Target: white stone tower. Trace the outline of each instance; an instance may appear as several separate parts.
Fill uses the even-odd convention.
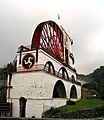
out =
[[[58,107],[66,104],[67,99],[80,99],[81,97],[81,85],[76,79],[76,71],[74,67],[74,59],[72,51],[72,46],[73,42],[72,40],[63,28],[58,26],[55,22],[51,21],[47,21],[39,24],[36,29],[33,35],[31,46],[26,47],[22,46],[21,47],[17,53],[17,70],[16,72],[12,74],[11,84],[12,88],[7,91],[7,100],[12,102],[13,104],[13,112],[12,116],[15,117],[30,117],[34,116],[39,118],[40,116],[41,118],[42,113],[51,107]]]

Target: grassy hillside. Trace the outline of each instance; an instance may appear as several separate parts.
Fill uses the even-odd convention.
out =
[[[104,105],[104,100],[98,99],[83,99],[77,102],[75,103],[77,104],[71,105],[67,105],[57,108],[53,109],[55,108],[52,108],[44,113],[43,116],[44,117],[50,118],[58,115],[62,115],[61,118],[69,118],[71,118],[67,116],[65,117],[66,113],[74,112],[73,116],[74,114],[73,119],[76,115],[76,112],[79,111],[83,111],[88,110],[88,111],[92,109],[96,109],[98,107],[103,107]],[[98,116],[100,117],[103,115],[99,116],[101,115]],[[90,114],[89,112],[88,114]],[[98,112],[97,114],[99,114]]]
[[[85,109],[92,108],[100,106],[103,106],[104,104],[104,100],[98,99],[84,99],[86,100],[83,99],[81,100],[75,103],[77,104],[73,105],[66,105],[62,107],[58,108],[61,112],[68,111],[72,111],[81,110]]]

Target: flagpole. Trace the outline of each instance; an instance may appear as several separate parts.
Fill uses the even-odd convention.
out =
[[[60,21],[60,15],[59,12],[57,17],[58,19],[58,25],[61,26]]]

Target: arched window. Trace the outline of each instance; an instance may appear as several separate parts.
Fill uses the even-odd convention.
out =
[[[73,74],[72,77],[71,75],[72,83],[75,83],[75,78]]]
[[[55,75],[55,69],[52,63],[53,62],[48,61],[45,65],[44,69],[50,73],[51,73]]]
[[[60,80],[58,80],[55,85],[54,87],[53,94],[53,98],[66,98],[66,92],[65,87],[62,81]]]
[[[19,100],[20,108],[20,117],[25,117],[26,105],[27,100],[23,97],[22,96]]]
[[[62,66],[59,70],[58,74],[61,75],[62,78],[69,80],[69,78],[67,70],[63,67]]]
[[[75,86],[74,85],[71,87],[70,94],[70,98],[77,98],[77,91]]]

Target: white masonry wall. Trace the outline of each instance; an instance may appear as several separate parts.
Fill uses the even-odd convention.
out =
[[[20,55],[18,52],[17,57],[17,71],[30,71],[36,69],[36,66],[39,65],[44,65],[47,63],[45,62],[51,61],[54,66],[56,72],[57,71],[58,72],[61,67],[64,67],[67,71],[70,78],[71,78],[72,75],[74,75],[76,81],[76,73],[67,67],[66,67],[61,63],[57,60],[45,52],[41,49],[39,49],[38,52],[38,63],[35,63],[35,64],[32,68],[28,70],[23,68],[22,63],[22,61],[20,65],[19,62]],[[30,53],[33,54],[36,59],[36,51],[34,50],[32,51],[22,52],[21,60],[21,62],[23,58],[26,54]]]
[[[13,89],[11,89],[10,99],[7,99],[11,101],[12,101],[13,105],[13,117],[19,117],[19,98],[23,97],[27,99],[26,108],[26,117],[30,117],[34,116],[37,117],[41,117],[42,112],[46,110],[52,106],[54,107],[58,107],[66,104],[67,99],[71,98],[70,97],[70,90],[73,84],[71,82],[60,79],[50,74],[46,73],[42,71],[40,72],[25,72],[17,73],[13,74],[11,85],[13,86]],[[60,98],[57,99],[53,98],[52,97],[55,84],[58,80],[60,80],[62,81],[64,85],[66,90],[66,94],[67,98],[64,99]],[[82,97],[81,96],[80,90],[78,86],[74,85],[76,86],[78,98]]]
[[[20,110],[19,100],[22,96],[23,97],[27,100],[26,105],[26,117],[30,117],[34,116],[37,118],[41,118],[42,113],[52,107],[58,107],[62,106],[66,104],[66,101],[70,99],[70,94],[72,86],[74,85],[76,89],[77,93],[77,99],[80,99],[81,97],[81,86],[77,84],[73,83],[72,84],[71,78],[70,80],[70,81],[62,79],[56,75],[52,75],[52,74],[45,71],[44,68],[45,64],[49,61],[52,63],[55,69],[55,73],[57,73],[61,67],[64,67],[67,71],[70,79],[73,75],[75,79],[75,81],[77,81],[76,76],[76,72],[69,68],[65,66],[60,62],[56,59],[41,49],[39,49],[38,52],[38,60],[37,64],[36,61],[33,67],[29,69],[25,69],[22,65],[22,61],[25,55],[28,54],[28,53],[33,55],[36,60],[36,50],[30,50],[22,51],[21,56],[21,64],[19,64],[20,57],[20,53],[18,51],[17,56],[17,72],[13,74],[11,82],[12,89],[10,89],[10,97],[8,93],[8,97],[7,99],[8,101],[13,103],[13,117],[19,117],[20,113],[19,114]],[[65,50],[67,47],[69,59],[68,65],[70,65],[70,67],[74,69],[74,65],[72,60],[70,56],[71,53],[72,55],[72,43],[71,45],[72,40],[71,39],[63,28],[61,26],[61,29],[63,33],[63,37],[64,55],[64,60],[65,58]],[[53,93],[55,85],[60,79],[64,85],[66,92],[66,98],[53,98]]]
[[[55,84],[58,80],[62,80],[63,84],[64,83],[66,89],[67,97],[68,98],[70,98],[70,90],[72,85],[74,85],[70,81],[66,81],[62,79],[59,79],[59,78],[47,73],[46,73],[42,71],[38,72],[33,72],[17,73],[13,74],[11,85],[12,87],[13,85],[13,89],[11,89],[11,98],[18,98],[22,97],[36,99],[51,99],[52,97],[52,95]],[[78,85],[75,85],[76,87],[76,89]],[[79,93],[78,95],[80,96]],[[79,96],[78,98],[80,98]],[[79,90],[79,87],[78,88]]]

